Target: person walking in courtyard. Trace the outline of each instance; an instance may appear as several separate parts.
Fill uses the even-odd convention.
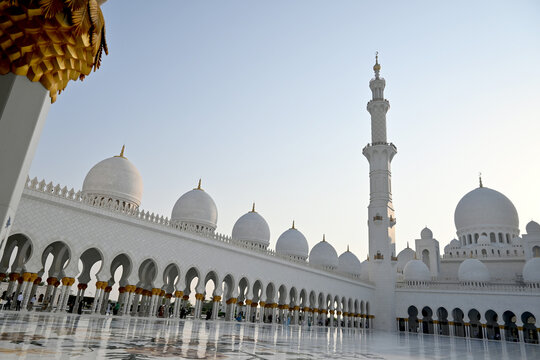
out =
[[[36,297],[34,294],[30,300],[29,309],[30,311],[33,310],[34,305],[36,301]]]
[[[17,297],[16,307],[16,311],[20,311],[22,302],[23,300],[23,295],[21,291]]]

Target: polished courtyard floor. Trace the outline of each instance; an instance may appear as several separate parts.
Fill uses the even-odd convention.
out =
[[[405,359],[540,359],[540,346],[500,342],[419,335],[398,334],[354,329],[302,328],[295,326],[226,322],[191,321],[81,316],[54,314],[19,314],[11,312],[0,312],[0,359],[179,359]]]

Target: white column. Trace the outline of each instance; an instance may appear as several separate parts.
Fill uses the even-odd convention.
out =
[[[28,173],[46,118],[51,103],[47,91],[39,82],[32,82],[25,77],[11,74],[0,75],[0,255],[2,252],[13,221],[22,193]]]
[[[134,291],[131,290],[131,287],[129,291],[128,289],[126,292],[126,300],[124,306],[122,310],[122,315],[126,315],[128,314],[132,304],[134,295]]]
[[[93,303],[92,302],[91,312],[92,314],[96,312],[98,308],[100,301],[102,289],[100,288],[96,288],[96,290]]]

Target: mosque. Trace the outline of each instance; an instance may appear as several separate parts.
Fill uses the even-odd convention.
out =
[[[398,149],[387,138],[386,114],[390,106],[384,95],[385,81],[380,75],[381,67],[377,60],[373,68],[375,75],[369,84],[373,96],[366,106],[371,118],[371,142],[362,150],[369,163],[370,199],[368,210],[369,254],[363,263],[349,249],[340,255],[325,237],[310,250],[306,238],[294,223],[279,236],[274,249],[269,248],[271,237],[268,224],[254,206],[237,220],[230,235],[217,233],[218,210],[210,194],[200,184],[179,198],[168,217],[140,209],[143,187],[142,175],[123,153],[99,162],[88,172],[80,191],[35,178],[27,180],[21,201],[0,261],[0,278],[6,294],[23,293],[22,309],[26,312],[35,294],[44,299],[29,311],[78,312],[95,272],[96,291],[86,313],[105,314],[110,299],[121,304],[117,316],[156,317],[164,307],[164,313],[177,319],[189,299],[194,299],[193,317],[200,318],[204,301],[212,301],[211,319],[217,320],[221,308],[227,321],[242,316],[243,321],[297,324],[413,332],[518,342],[539,343],[536,316],[540,316],[540,225],[533,221],[526,225],[526,233],[520,234],[518,213],[510,200],[503,194],[480,184],[460,200],[455,211],[456,238],[445,245],[441,254],[439,243],[428,228],[423,229],[412,247],[396,252],[395,241],[396,218],[392,202],[391,181],[391,162]],[[118,300],[109,297],[118,292]]]

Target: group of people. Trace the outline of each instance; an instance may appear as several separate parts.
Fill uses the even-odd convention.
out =
[[[12,310],[14,306],[14,310],[19,311],[21,310],[23,299],[23,294],[21,291],[18,295],[14,292],[10,295],[7,294],[7,291],[4,291],[0,297],[0,310]],[[35,294],[30,300],[28,306],[28,310],[32,310],[37,300]]]

